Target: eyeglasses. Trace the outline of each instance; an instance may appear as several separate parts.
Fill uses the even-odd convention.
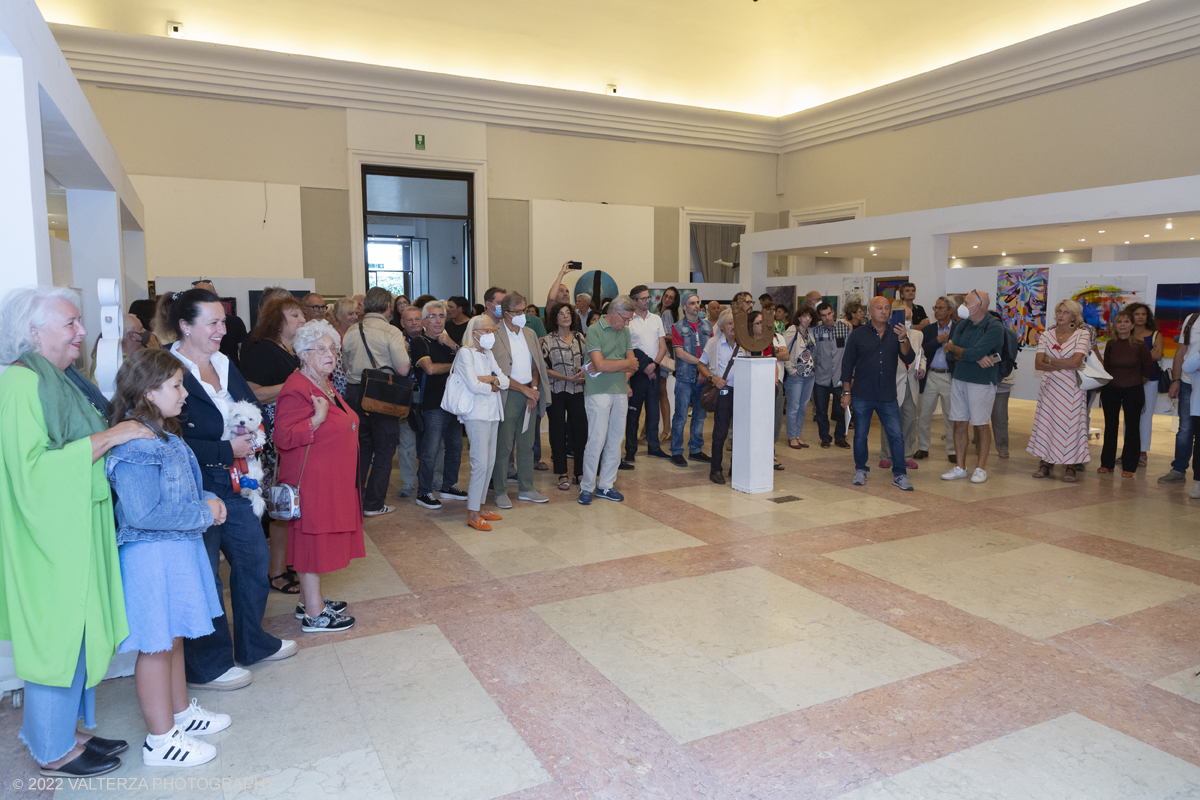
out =
[[[322,305],[310,305],[307,307],[315,311],[324,311],[328,309],[328,304]]]
[[[301,352],[315,352],[321,355],[329,355],[336,354],[336,349],[322,345],[318,345]]]

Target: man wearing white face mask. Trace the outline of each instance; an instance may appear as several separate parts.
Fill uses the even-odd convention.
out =
[[[493,354],[501,369],[509,379],[509,388],[501,391],[503,418],[498,428],[495,463],[493,469],[493,485],[497,507],[507,509],[512,507],[507,491],[507,467],[510,454],[515,454],[520,499],[538,503],[548,502],[548,498],[533,489],[533,439],[538,433],[537,418],[545,413],[550,385],[536,335],[525,327],[525,298],[517,293],[504,294],[498,305],[503,323],[497,326]]]
[[[950,418],[954,423],[956,466],[942,476],[942,480],[956,480],[969,477],[965,468],[970,425],[975,427],[978,439],[978,463],[970,478],[972,483],[984,483],[988,477],[985,468],[991,444],[990,422],[999,376],[999,356],[1005,335],[1003,323],[988,314],[989,298],[985,292],[971,291],[957,310],[961,321],[954,329],[951,339],[944,346],[945,352],[954,359],[951,383],[951,403]]]

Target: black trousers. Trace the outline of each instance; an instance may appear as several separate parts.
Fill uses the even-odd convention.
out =
[[[347,388],[346,399],[359,417],[359,479],[363,497],[362,506],[365,511],[375,511],[383,507],[389,485],[393,459],[398,448],[401,424],[406,424],[393,417],[363,412],[361,408],[362,390],[359,384],[349,384]]]
[[[639,359],[640,369],[628,380],[632,392],[628,404],[625,443],[626,460],[633,460],[637,450],[638,440],[638,424],[643,404],[646,410],[646,431],[648,452],[661,452],[661,444],[659,440],[659,420],[660,416],[659,399],[660,385],[657,368],[654,377],[647,376],[643,370],[648,361],[643,362]]]
[[[584,393],[554,392],[551,397],[551,404],[546,408],[548,418],[550,443],[552,454],[553,468],[556,475],[564,475],[568,474],[566,450],[569,441],[573,455],[574,474],[577,478],[582,476],[584,455],[588,438],[588,425],[585,408]]]
[[[1145,393],[1142,385],[1126,387],[1115,387],[1106,384],[1100,391],[1100,398],[1105,420],[1104,440],[1101,455],[1101,466],[1111,470],[1115,465],[1118,429],[1120,414],[1124,411],[1125,427],[1123,448],[1121,456],[1122,471],[1131,473],[1136,471],[1140,455],[1140,416],[1145,400]]]
[[[815,416],[820,440],[827,443],[831,438],[837,441],[844,441],[846,437],[844,418],[844,411],[841,404],[842,386],[839,381],[831,386],[823,386],[819,384],[814,384],[812,398],[815,409]],[[830,420],[828,412],[831,398],[832,400],[832,421],[833,425],[832,438],[830,434]]]
[[[728,387],[726,392],[719,395],[715,413],[712,437],[710,474],[720,474],[722,470],[723,455],[725,451],[725,442],[730,432],[733,413],[733,387]]]

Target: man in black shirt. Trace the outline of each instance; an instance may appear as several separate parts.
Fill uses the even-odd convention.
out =
[[[921,330],[929,324],[929,318],[924,308],[915,303],[916,286],[912,282],[906,282],[900,288],[896,308],[902,305],[910,311],[912,327],[917,330]]]
[[[421,307],[421,314],[424,331],[421,336],[414,338],[410,351],[411,362],[423,371],[421,405],[425,428],[420,440],[417,504],[425,508],[438,509],[442,503],[432,494],[434,468],[439,444],[444,445],[444,463],[439,498],[447,500],[466,500],[468,494],[456,486],[462,451],[462,429],[457,417],[443,410],[441,406],[447,380],[459,347],[445,331],[446,311],[442,301],[430,300]]]
[[[869,322],[853,331],[848,338],[842,361],[842,407],[851,409],[853,418],[857,418],[853,448],[856,472],[853,481],[853,485],[865,485],[868,466],[868,440],[872,412],[878,415],[893,454],[905,454],[897,396],[896,376],[899,360],[911,365],[915,357],[903,323],[889,328],[891,304],[885,297],[874,297],[869,304]],[[903,458],[895,458],[892,463],[895,486],[905,491],[913,491]]]

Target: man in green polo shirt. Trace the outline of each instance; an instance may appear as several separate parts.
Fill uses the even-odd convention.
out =
[[[626,327],[634,313],[635,305],[629,295],[621,295],[611,302],[607,314],[589,328],[586,339],[587,359],[585,370],[585,408],[588,421],[588,442],[585,450],[579,504],[590,505],[594,496],[621,502],[624,497],[613,488],[620,460],[620,452],[627,414],[629,390],[627,377],[637,371],[638,363],[633,351],[631,336]]]

